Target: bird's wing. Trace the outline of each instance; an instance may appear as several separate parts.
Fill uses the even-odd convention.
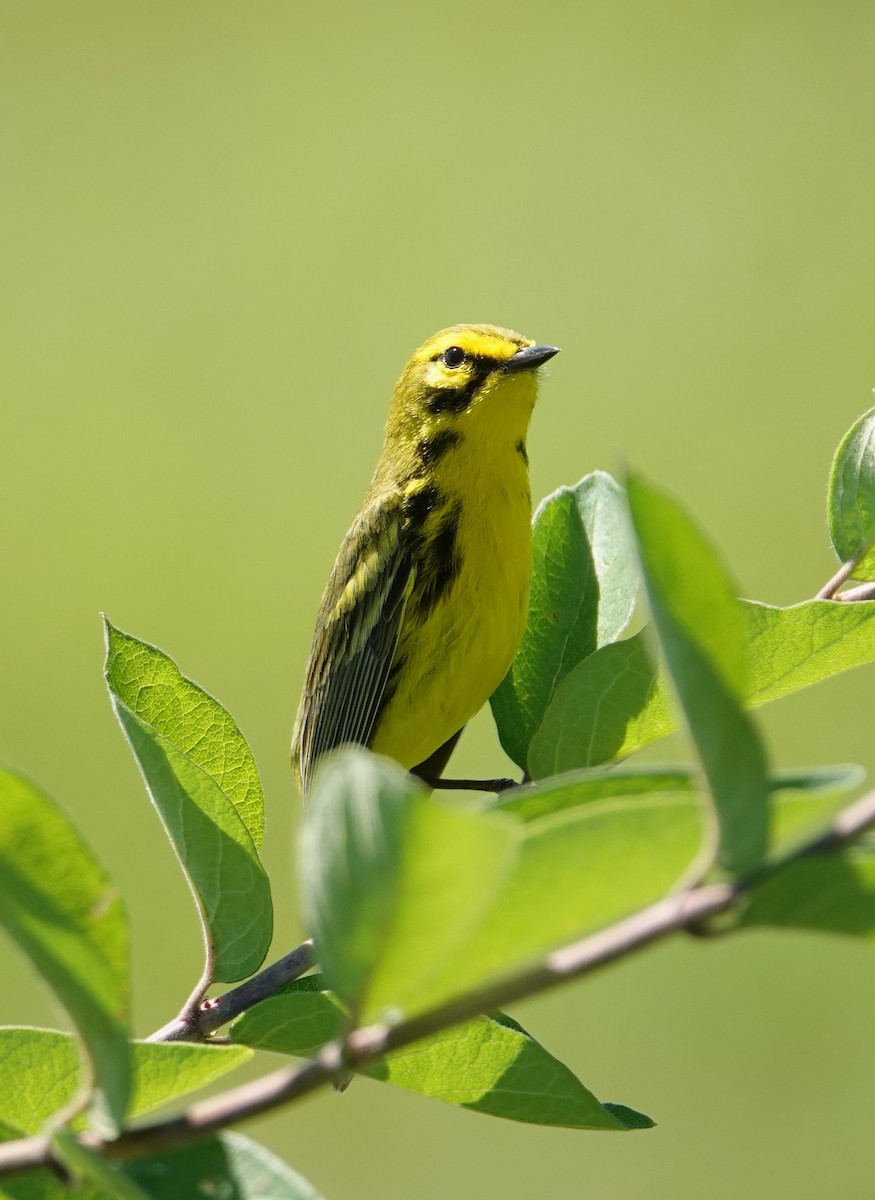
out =
[[[345,743],[368,744],[384,697],[412,583],[411,556],[404,545],[401,506],[382,498],[364,506],[345,539],[323,595],[293,739],[293,756],[297,763],[302,786],[306,789],[311,771],[318,757]]]

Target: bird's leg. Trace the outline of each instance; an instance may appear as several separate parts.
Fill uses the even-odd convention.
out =
[[[517,782],[511,779],[503,778],[482,780],[468,779],[442,779],[441,775],[463,731],[462,728],[420,764],[411,769],[410,773],[420,779],[429,787],[435,790],[465,790],[482,791],[499,793],[517,786]]]

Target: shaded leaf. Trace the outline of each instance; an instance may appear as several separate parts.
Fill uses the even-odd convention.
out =
[[[875,854],[862,848],[853,848],[841,853],[810,854],[787,864],[754,889],[741,916],[743,926],[764,926],[836,932],[875,940]]]
[[[828,497],[828,517],[830,536],[839,560],[844,564],[859,555],[864,555],[853,571],[853,578],[864,581],[875,581],[875,553],[870,549],[875,539],[875,407],[859,418],[844,437],[836,453],[831,472]]]
[[[94,1151],[80,1144],[76,1135],[70,1129],[62,1128],[52,1132],[51,1141],[54,1154],[76,1181],[97,1189],[108,1200],[148,1200],[147,1195],[130,1176],[123,1172],[120,1166],[110,1162]]]
[[[240,732],[215,715],[223,709],[177,672],[180,709],[197,713],[198,721],[208,729],[208,769],[201,765],[202,747],[196,746],[192,757],[193,726],[178,715],[172,702],[174,666],[159,652],[116,630],[107,622],[107,680],[117,716],[139,763],[147,788],[177,853],[197,901],[212,966],[212,977],[230,983],[253,973],[263,961],[272,935],[272,912],[269,883],[259,861],[256,847],[238,808],[216,780],[227,775],[233,792],[244,786],[240,768],[223,772],[217,762],[221,755],[217,739],[229,733],[229,762],[240,763]],[[179,744],[160,733],[161,728],[180,737]],[[154,676],[161,681],[155,693],[148,683]],[[135,681],[141,671],[145,682],[139,688]],[[140,706],[133,710],[125,698]],[[161,719],[155,726],[156,708]]]
[[[687,515],[671,499],[635,475],[628,478],[628,496],[652,618],[685,720],[700,757],[714,805],[718,827],[717,861],[730,873],[750,872],[764,857],[768,833],[768,790],[765,753],[757,730],[741,706],[747,683],[745,619],[730,579],[715,552]]]
[[[622,756],[671,732],[677,725],[673,704],[647,645],[645,633],[641,632],[626,640],[604,646],[568,674],[556,690],[531,741],[528,762],[529,773],[535,779],[543,779],[578,768],[595,766]]]
[[[22,776],[0,769],[0,923],[23,950],[69,1012],[81,1036],[112,1123],[121,1123],[131,1087],[126,1031],[129,999],[127,918],[114,886],[63,812],[47,796]]]
[[[535,514],[533,537],[533,572],[526,629],[509,673],[490,700],[499,735],[506,752],[521,766],[526,767],[529,743],[555,690],[569,672],[602,645],[615,641],[631,620],[637,589],[637,572],[629,539],[628,522],[622,489],[608,474],[594,471],[573,487],[563,487],[544,500]]]
[[[311,1056],[328,1042],[340,1037],[351,1026],[348,1011],[332,991],[325,988],[322,975],[313,975],[294,982],[244,1013],[232,1023],[229,1033],[234,1043],[304,1058]]]
[[[219,1200],[322,1200],[313,1186],[261,1145],[240,1134],[224,1133],[216,1137],[123,1165],[124,1172],[153,1200],[179,1200],[190,1197],[215,1197]]]

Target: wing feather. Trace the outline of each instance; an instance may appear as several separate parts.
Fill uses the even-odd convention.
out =
[[[412,581],[412,559],[404,546],[401,503],[379,498],[364,507],[344,540],[322,599],[293,738],[293,756],[305,791],[317,758],[345,743],[368,744],[381,708],[394,659]]]

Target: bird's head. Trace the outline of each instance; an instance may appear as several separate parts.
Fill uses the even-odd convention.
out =
[[[512,331],[492,325],[454,325],[435,334],[414,352],[396,385],[389,413],[387,436],[397,441],[420,437],[439,428],[477,424],[493,427],[497,436],[503,428],[515,437],[523,436],[537,395],[536,369],[559,352],[556,347],[538,344]]]

